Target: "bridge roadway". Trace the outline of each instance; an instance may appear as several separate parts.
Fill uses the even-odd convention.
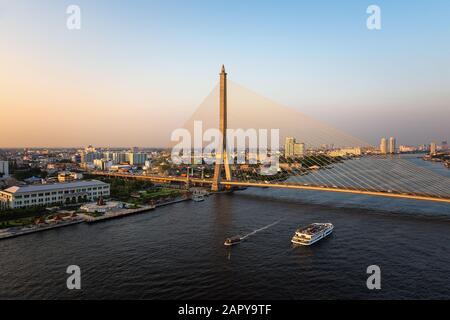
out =
[[[332,192],[356,194],[394,198],[420,200],[446,203],[450,203],[450,196],[446,197],[433,196],[426,194],[394,193],[396,192],[373,190],[363,190],[350,187],[344,188],[324,186],[303,185],[292,183],[275,183],[255,182],[229,181],[223,180],[219,183],[224,186],[252,187],[296,189],[305,190]],[[138,175],[123,173],[117,173],[98,171],[90,171],[89,174],[100,176],[115,177],[135,179],[149,180],[153,182],[165,183],[176,182],[186,183],[188,182],[195,185],[212,185],[213,181],[212,179],[207,179],[191,178],[171,176]]]

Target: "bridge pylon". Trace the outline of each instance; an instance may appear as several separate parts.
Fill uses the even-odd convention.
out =
[[[220,182],[222,178],[222,165],[225,170],[225,177],[227,181],[231,181],[231,172],[228,160],[229,156],[227,152],[226,133],[227,129],[227,73],[223,64],[220,74],[220,100],[219,102],[220,106],[220,110],[219,129],[222,137],[222,141],[221,145],[217,151],[216,149],[216,160],[214,172],[214,176],[211,191],[220,191]]]

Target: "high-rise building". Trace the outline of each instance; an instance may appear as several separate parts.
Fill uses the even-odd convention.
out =
[[[396,152],[396,139],[394,137],[390,137],[389,142],[389,153],[391,154],[395,154]]]
[[[433,155],[437,153],[437,146],[435,142],[431,142],[430,147],[430,154]]]
[[[443,150],[447,150],[448,149],[448,145],[447,141],[442,141],[441,145],[442,149]]]
[[[381,154],[387,154],[387,142],[386,138],[382,138],[380,144],[380,150]]]
[[[305,144],[303,143],[297,143],[295,138],[293,137],[286,137],[285,140],[285,157],[302,156],[304,156],[305,150]]]
[[[81,155],[81,162],[84,163],[93,163],[95,159],[101,159],[103,155],[99,152],[82,152]]]
[[[147,154],[143,153],[139,153],[129,152],[128,155],[128,160],[130,165],[144,165],[145,163],[145,162],[148,158]]]
[[[122,163],[127,162],[129,161],[127,153],[119,152],[114,152],[112,155],[112,160],[114,164],[118,164]]]
[[[2,176],[4,177],[8,177],[9,175],[9,162],[7,161],[0,161],[0,174],[4,175]]]
[[[304,156],[305,150],[305,144],[303,143],[295,143],[294,146],[294,155],[297,156]]]
[[[295,138],[293,137],[286,137],[285,140],[285,158],[294,156],[294,152]]]
[[[113,159],[113,152],[109,151],[105,151],[104,153],[103,151],[103,158],[109,161],[112,161]]]

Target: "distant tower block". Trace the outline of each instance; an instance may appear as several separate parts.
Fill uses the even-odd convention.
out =
[[[219,129],[221,133],[222,137],[222,149],[216,151],[216,161],[214,173],[214,177],[212,187],[212,191],[218,191],[220,187],[220,183],[222,175],[222,162],[225,169],[226,180],[231,181],[231,173],[228,161],[227,146],[226,141],[227,119],[227,73],[223,64],[220,75],[220,114]]]
[[[395,154],[396,152],[396,139],[394,137],[390,137],[389,142],[389,150],[390,154]]]
[[[431,155],[435,155],[437,152],[437,146],[435,142],[431,142],[430,147],[430,153]]]
[[[381,140],[380,147],[380,153],[383,154],[387,154],[387,142],[386,138],[382,138]]]

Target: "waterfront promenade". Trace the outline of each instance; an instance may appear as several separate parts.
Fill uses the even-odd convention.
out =
[[[87,223],[93,223],[107,220],[117,218],[123,217],[135,214],[146,212],[155,209],[156,205],[146,205],[148,206],[143,206],[139,208],[133,209],[123,209],[118,211],[108,212],[100,216],[96,217],[91,216],[87,214],[80,214]]]
[[[70,220],[58,222],[46,225],[41,224],[39,225],[32,225],[20,227],[16,227],[4,229],[0,229],[0,240],[19,236],[39,232],[44,231],[52,229],[64,227],[72,225],[81,223],[85,221],[82,217],[78,217]]]
[[[0,229],[0,240],[10,238],[16,237],[33,233],[64,227],[85,222],[86,223],[94,223],[128,216],[151,211],[158,207],[166,206],[171,204],[175,204],[181,202],[191,200],[191,198],[182,198],[154,205],[148,205],[133,209],[124,209],[112,212],[108,212],[100,216],[95,217],[86,213],[77,213],[76,216],[66,220],[44,224],[32,225],[2,229]]]

